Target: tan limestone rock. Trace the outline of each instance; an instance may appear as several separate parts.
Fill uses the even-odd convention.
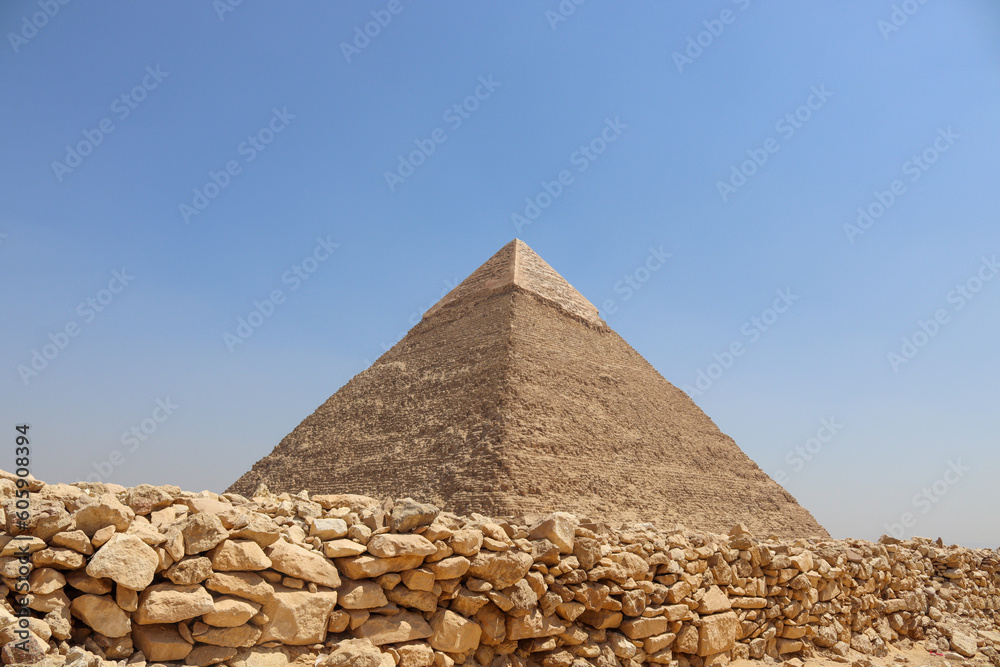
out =
[[[291,645],[307,645],[321,642],[325,639],[329,617],[337,601],[337,593],[324,591],[313,592],[302,590],[279,589],[274,592],[272,601],[264,604],[262,612],[269,620],[262,628],[261,642],[276,641]]]
[[[214,600],[205,588],[199,585],[181,585],[163,583],[150,586],[139,595],[139,607],[134,616],[135,621],[140,624],[174,623],[199,616],[214,611]]]
[[[135,536],[118,533],[112,536],[91,558],[86,568],[87,574],[95,578],[106,577],[127,588],[140,591],[150,585],[159,564],[159,559],[154,549]]]
[[[699,614],[713,614],[731,609],[732,605],[728,596],[717,586],[712,585],[705,593],[701,599],[696,610]]]
[[[352,631],[356,638],[368,639],[374,644],[379,646],[391,643],[397,643],[427,638],[433,634],[433,630],[423,617],[415,613],[409,612],[403,612],[392,616],[386,616],[374,615],[357,628]]]
[[[539,539],[547,539],[558,547],[561,554],[572,554],[574,550],[574,538],[576,529],[579,524],[579,520],[575,515],[565,512],[554,512],[533,525],[529,530],[528,539],[534,540]]]
[[[363,580],[357,581],[344,578],[341,585],[338,589],[338,604],[345,609],[372,609],[385,606],[388,602],[383,590],[376,582],[369,580]]]
[[[135,511],[123,504],[112,494],[104,494],[97,498],[95,503],[83,506],[72,515],[77,529],[81,530],[89,536],[94,536],[98,530],[112,525],[118,533],[127,531],[135,516]]]
[[[472,576],[489,582],[498,590],[512,585],[525,576],[529,570],[533,562],[530,555],[519,551],[509,551],[501,552],[481,551],[472,558],[468,574]]]
[[[193,557],[188,557],[172,565],[164,572],[164,576],[173,583],[179,585],[189,585],[201,583],[210,577],[213,573],[212,562],[208,557],[202,556],[197,556]]]
[[[374,556],[382,558],[390,558],[400,556],[427,556],[435,553],[438,549],[429,541],[420,535],[410,534],[379,534],[370,538],[367,545],[367,551]]]
[[[202,615],[201,619],[203,623],[217,627],[235,627],[245,624],[260,611],[262,605],[234,596],[222,596],[214,599],[214,611]]]
[[[174,625],[140,625],[133,626],[132,637],[134,644],[145,656],[149,662],[162,662],[182,660],[191,652],[193,645],[182,637]]]
[[[266,549],[266,556],[271,560],[272,568],[287,575],[332,588],[340,587],[341,580],[337,569],[332,563],[317,552],[311,551],[283,540],[279,540]]]
[[[127,635],[131,630],[131,622],[128,615],[120,609],[116,603],[109,597],[86,594],[74,599],[69,607],[72,615],[82,621],[93,630],[108,637],[121,637]]]
[[[239,597],[263,604],[270,602],[274,598],[274,586],[257,574],[248,572],[238,572],[234,573],[214,573],[203,583],[207,589],[220,593]]]
[[[699,629],[697,654],[702,657],[731,650],[735,644],[736,639],[740,630],[740,623],[736,613],[731,611],[707,616],[700,618],[701,625]]]
[[[262,633],[262,629],[256,625],[248,624],[230,627],[214,627],[197,621],[191,629],[192,637],[200,643],[223,647],[236,648],[249,648],[256,644]]]
[[[272,563],[258,543],[251,540],[243,540],[227,539],[215,546],[208,554],[212,567],[216,571],[252,571],[263,570],[271,567]]]
[[[337,568],[347,577],[354,579],[374,578],[389,572],[400,572],[421,566],[424,556],[400,556],[389,558],[379,558],[366,553],[355,557],[339,558],[335,560]]]
[[[429,639],[430,646],[434,649],[449,653],[465,653],[476,650],[479,645],[483,629],[476,623],[449,610],[438,610],[430,619],[429,623],[432,633]]]
[[[355,556],[365,553],[367,546],[348,539],[338,539],[324,543],[324,554],[330,559]]]
[[[229,533],[217,516],[205,513],[199,513],[188,517],[180,525],[180,530],[183,537],[185,553],[187,555],[194,555],[208,551],[225,539],[229,537]]]

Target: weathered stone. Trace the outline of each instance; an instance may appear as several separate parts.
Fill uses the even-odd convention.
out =
[[[314,520],[310,526],[309,534],[325,541],[345,537],[349,528],[345,520],[340,518],[319,518]]]
[[[140,591],[150,585],[159,564],[159,558],[153,548],[134,536],[119,533],[112,536],[91,558],[86,568],[87,575],[97,578],[106,577],[127,588]]]
[[[26,638],[18,638],[5,643],[0,654],[0,659],[4,665],[18,665],[37,664],[41,663],[49,646],[46,642],[36,635],[29,631]]]
[[[574,538],[576,529],[579,524],[579,520],[575,515],[565,512],[554,512],[532,526],[529,530],[528,538],[533,540],[538,539],[547,539],[558,547],[561,554],[572,554],[574,550]]]
[[[569,623],[557,617],[545,617],[540,610],[536,609],[521,618],[508,617],[506,624],[506,639],[511,640],[517,640],[529,638],[554,636],[562,633],[569,627]]]
[[[389,653],[384,653],[368,639],[348,639],[335,644],[330,654],[317,659],[315,667],[394,667],[395,663]]]
[[[248,539],[253,541],[263,548],[269,546],[281,538],[281,530],[272,518],[258,512],[251,512],[247,525],[231,530],[229,537],[235,539]]]
[[[404,607],[412,608],[427,612],[434,612],[438,607],[437,601],[439,597],[432,592],[422,591],[414,591],[404,587],[397,587],[386,592],[386,596],[389,601]]]
[[[33,564],[37,567],[50,567],[65,570],[75,570],[83,567],[86,561],[83,555],[73,550],[55,547],[43,549],[35,553],[32,558]]]
[[[344,578],[338,590],[338,604],[345,609],[371,609],[385,606],[388,602],[382,588],[376,582],[369,580],[363,580],[357,581]]]
[[[631,639],[643,639],[664,633],[668,630],[670,623],[667,619],[661,616],[652,618],[632,618],[621,623],[620,628],[623,633]]]
[[[247,572],[237,572],[235,573],[213,573],[205,582],[205,587],[210,590],[224,594],[232,595],[264,604],[270,602],[274,595],[274,587],[259,575]]]
[[[426,556],[436,553],[437,549],[430,541],[420,535],[408,534],[379,534],[371,537],[367,545],[367,550],[371,555],[382,558],[390,558],[400,556]]]
[[[6,515],[6,526],[8,535],[16,535],[27,533],[47,543],[55,535],[71,526],[74,518],[66,510],[62,502],[34,497],[29,497],[29,505],[26,518],[22,512],[20,521],[16,520],[17,512],[24,510],[17,507],[17,498],[8,498],[3,501],[3,511]]]
[[[329,559],[356,556],[365,552],[367,548],[366,545],[360,544],[349,539],[339,539],[324,543],[324,553]]]
[[[399,572],[421,566],[424,556],[399,556],[391,558],[379,558],[366,553],[355,557],[339,558],[335,560],[336,566],[345,576],[356,580],[377,577],[388,572]]]
[[[391,643],[398,643],[426,638],[433,634],[433,630],[423,617],[411,612],[403,612],[392,616],[372,616],[360,626],[352,631],[356,638],[368,639],[374,644],[379,646]]]
[[[73,616],[78,618],[95,631],[108,637],[119,637],[127,635],[131,630],[131,622],[129,616],[109,597],[86,594],[74,599],[69,607]]]
[[[436,579],[451,579],[464,576],[469,570],[471,566],[471,562],[468,558],[461,556],[452,556],[436,562],[425,565],[433,574]]]
[[[94,553],[94,548],[88,536],[81,530],[68,531],[60,532],[52,536],[50,543],[55,546],[65,547],[84,555],[90,555]]]
[[[236,627],[245,624],[260,611],[262,605],[234,596],[222,596],[214,599],[214,611],[203,614],[201,620],[206,624],[217,627]]]
[[[198,645],[192,650],[184,660],[185,665],[193,667],[206,667],[229,660],[236,655],[237,649],[228,647],[205,645]]]
[[[139,597],[139,606],[134,616],[135,621],[140,624],[174,623],[212,612],[215,608],[213,598],[203,586],[195,585],[182,586],[174,584],[161,583],[153,585],[143,590]]]
[[[978,650],[976,638],[964,632],[957,630],[951,633],[950,642],[951,648],[965,658],[971,658],[975,656]]]
[[[477,624],[451,611],[445,610],[438,610],[430,619],[429,623],[432,633],[428,641],[433,649],[449,653],[465,653],[476,650],[479,645],[483,629]]]
[[[192,651],[193,644],[185,640],[177,630],[176,626],[166,625],[134,625],[132,633],[132,638],[136,647],[142,651],[148,662],[162,662],[182,660]]]
[[[319,553],[311,551],[283,540],[279,540],[266,549],[266,555],[271,561],[272,568],[287,575],[332,588],[337,588],[341,582],[339,574],[336,567]]]
[[[201,583],[210,577],[213,573],[212,562],[208,557],[202,556],[195,556],[186,558],[172,565],[164,572],[164,576],[173,583],[179,585],[189,585]]]
[[[179,526],[184,542],[185,555],[194,555],[208,551],[225,539],[229,537],[229,533],[216,515],[201,513],[189,517]]]
[[[430,667],[435,664],[435,653],[431,646],[419,643],[401,645],[395,648],[396,652],[399,656],[399,660],[398,667]]]
[[[147,484],[140,484],[135,487],[128,489],[125,495],[125,502],[133,511],[137,515],[146,515],[169,506],[173,501],[173,496],[160,487]]]
[[[241,540],[227,539],[218,544],[209,552],[212,568],[216,571],[254,571],[267,569],[272,566],[272,562],[265,554],[262,548],[255,542],[251,540]]]
[[[614,628],[619,627],[623,619],[623,615],[620,611],[608,610],[590,610],[588,609],[580,614],[579,619],[580,621],[598,629]]]
[[[696,610],[700,614],[712,614],[731,609],[732,605],[728,596],[717,586],[711,586],[702,597]]]
[[[448,545],[452,548],[455,554],[468,557],[473,556],[480,551],[483,541],[483,532],[473,529],[461,529],[455,531],[451,537],[447,541]]]
[[[735,643],[740,627],[739,619],[734,612],[730,611],[724,613],[701,617],[701,625],[699,629],[697,654],[702,657],[731,650]]]
[[[48,594],[60,589],[66,584],[66,579],[64,575],[53,568],[42,567],[33,570],[29,576],[29,588],[32,593],[41,594]]]
[[[435,573],[431,569],[417,568],[419,569],[408,570],[401,573],[401,580],[405,586],[411,590],[420,591],[429,591],[433,590],[436,579]],[[440,563],[433,563],[427,567],[432,567]],[[393,588],[395,586],[390,586],[389,589]]]
[[[404,498],[397,501],[393,507],[390,522],[390,527],[394,532],[401,533],[410,532],[421,526],[431,524],[441,511],[433,505],[417,502],[410,498]]]
[[[320,643],[325,639],[329,617],[337,601],[337,593],[324,591],[314,592],[282,588],[275,591],[272,600],[264,605],[262,612],[269,620],[263,627],[263,633],[260,638],[260,642],[277,641],[290,645],[306,645]]]
[[[191,631],[194,639],[200,643],[223,647],[238,648],[246,648],[254,646],[262,634],[262,629],[255,625],[247,624],[231,627],[213,627],[203,623],[195,623]]]
[[[94,536],[97,531],[108,526],[114,526],[117,533],[124,533],[129,527],[135,516],[135,512],[127,506],[122,504],[114,495],[104,494],[97,498],[95,503],[83,506],[72,515],[77,529],[81,530],[89,536]]]
[[[472,558],[468,574],[472,576],[489,582],[496,588],[501,589],[512,585],[525,576],[530,569],[532,562],[531,556],[525,553],[517,551],[494,552],[488,551],[481,551]]]

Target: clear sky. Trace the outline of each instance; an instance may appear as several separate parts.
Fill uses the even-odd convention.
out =
[[[147,482],[221,491],[418,320],[421,313],[513,237],[520,237],[594,303],[609,323],[838,537],[918,534],[970,545],[999,545],[1000,251],[1000,7],[994,0],[806,3],[715,0],[707,3],[572,1],[502,3],[360,2],[81,2],[34,0],[0,6],[0,411],[9,446],[0,467],[13,469],[15,424],[31,424],[33,473],[49,482],[102,479],[126,485]]]

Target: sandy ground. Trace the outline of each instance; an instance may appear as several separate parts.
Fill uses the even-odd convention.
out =
[[[949,659],[942,655],[930,653],[919,643],[915,642],[913,648],[904,651],[889,645],[889,652],[885,657],[879,658],[868,656],[864,657],[875,667],[987,667],[991,664],[985,656],[978,654],[972,659],[965,659],[951,652]],[[731,667],[760,667],[761,663],[768,663],[808,667],[843,667],[849,663],[859,667],[864,661],[856,662],[849,660],[845,662],[837,662],[827,657],[817,657],[803,659],[779,661],[766,657],[762,660],[736,660],[731,663]]]

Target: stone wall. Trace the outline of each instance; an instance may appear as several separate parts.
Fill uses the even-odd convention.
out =
[[[3,533],[0,537],[0,638],[3,662],[102,667],[102,661],[207,665],[222,662],[239,667],[280,667],[291,662],[331,666],[416,667],[467,665],[570,667],[664,664],[674,667],[709,667],[740,658],[805,658],[819,653],[845,663],[885,655],[889,644],[906,647],[918,641],[926,648],[1000,665],[1000,553],[947,546],[924,539],[770,541],[737,526],[727,535],[656,529],[646,523],[617,530],[560,512],[527,524],[475,515],[460,517],[408,499],[393,501],[349,495],[272,495],[263,490],[251,500],[235,494],[189,493],[172,486],[29,483],[29,509],[18,509],[16,478],[0,471]]]

